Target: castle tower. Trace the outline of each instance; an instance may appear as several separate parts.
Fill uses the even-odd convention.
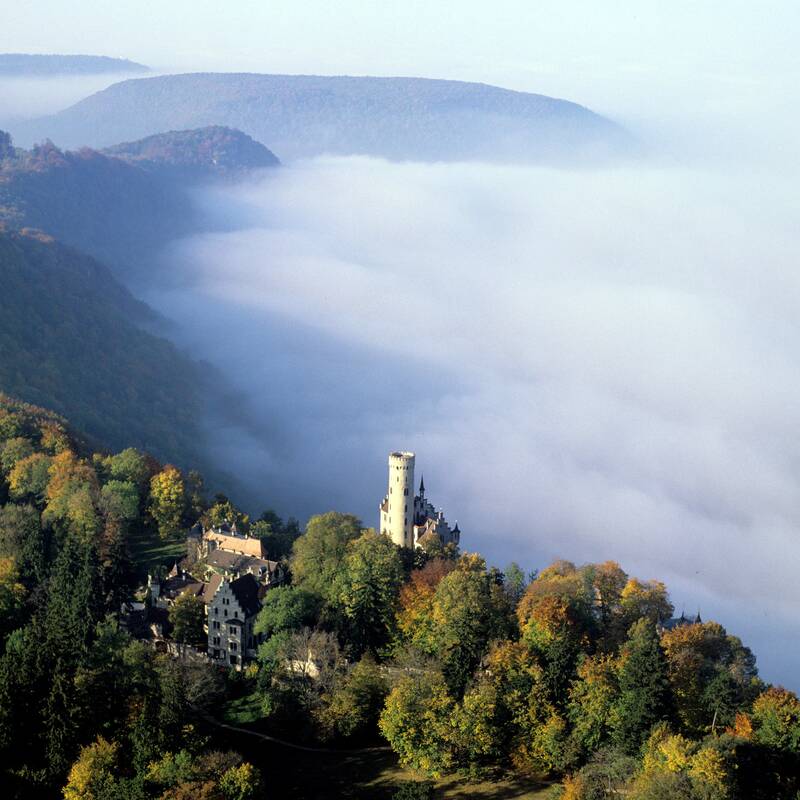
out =
[[[400,546],[410,547],[414,546],[414,478],[415,454],[408,452],[394,452],[390,454],[388,462],[389,470],[387,494],[380,508],[381,516],[380,530],[391,538],[394,543]]]

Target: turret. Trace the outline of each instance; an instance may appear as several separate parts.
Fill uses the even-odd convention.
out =
[[[380,531],[391,538],[394,543],[400,546],[413,547],[414,505],[414,476],[415,454],[408,452],[394,452],[389,455],[388,465],[389,469],[387,494],[380,508]]]

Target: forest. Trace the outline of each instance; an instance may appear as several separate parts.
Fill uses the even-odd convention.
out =
[[[202,479],[132,448],[114,454],[95,450],[58,414],[0,395],[0,756],[6,797],[244,800],[272,796],[279,764],[235,751],[218,723],[236,709],[239,721],[296,744],[340,751],[387,746],[412,778],[390,787],[387,798],[434,798],[438,779],[494,781],[510,775],[547,788],[547,797],[577,800],[623,797],[639,800],[792,800],[800,797],[800,702],[793,692],[760,680],[754,654],[717,622],[677,618],[663,583],[630,576],[615,562],[577,565],[562,560],[533,573],[515,564],[497,570],[476,553],[461,552],[430,537],[416,550],[401,549],[347,513],[331,512],[310,518],[305,528],[270,511],[252,519],[224,495],[208,496]],[[257,660],[238,673],[214,668],[197,655],[204,649],[203,608],[184,597],[169,610],[180,655],[162,654],[126,631],[120,609],[140,591],[148,573],[175,563],[188,529],[199,520],[208,525],[226,522],[263,539],[271,559],[283,561],[291,581],[267,591],[255,626],[262,639]],[[347,796],[385,796],[367,791]]]

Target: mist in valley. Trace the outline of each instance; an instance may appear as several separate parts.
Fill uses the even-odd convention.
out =
[[[463,545],[502,565],[514,558],[529,568],[540,568],[557,556],[584,562],[614,558],[633,574],[667,580],[678,609],[726,623],[759,653],[766,678],[792,682],[800,656],[771,650],[779,629],[800,632],[796,619],[800,597],[794,577],[799,509],[796,407],[800,404],[796,310],[799,294],[789,176],[764,183],[751,173],[683,165],[667,159],[582,171],[476,164],[399,164],[363,158],[320,159],[294,163],[240,185],[208,191],[197,200],[228,229],[176,242],[166,256],[169,268],[144,298],[178,324],[178,340],[221,372],[221,398],[208,425],[210,457],[246,484],[248,501],[302,517],[334,508],[351,511],[373,526],[384,490],[386,454],[392,449],[414,449],[430,495],[463,530]]]
[[[566,61],[521,74],[514,62],[501,62],[495,81],[520,73],[526,87],[579,101],[626,124],[644,145],[637,159],[583,170],[486,163],[394,163],[361,157],[297,160],[238,184],[203,190],[195,198],[209,220],[207,233],[173,242],[136,293],[170,320],[169,336],[209,366],[207,459],[243,487],[237,498],[255,514],[267,507],[302,518],[331,509],[354,512],[372,526],[385,489],[386,455],[395,448],[414,450],[431,499],[463,530],[462,544],[501,566],[513,559],[532,570],[560,557],[582,562],[615,558],[630,574],[666,581],[677,610],[719,620],[756,651],[764,678],[797,688],[800,652],[775,645],[800,639],[800,589],[794,576],[800,553],[799,423],[800,393],[796,200],[798,114],[785,103],[797,73],[795,57],[779,47],[773,63],[761,58],[761,48],[741,49],[732,68],[701,69],[735,50],[725,37],[708,57],[646,64],[645,44],[606,72]],[[74,101],[58,89],[16,106],[6,80],[0,87],[8,119],[55,111]]]

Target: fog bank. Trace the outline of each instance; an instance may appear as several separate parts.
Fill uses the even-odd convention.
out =
[[[239,221],[240,229],[179,241],[169,255],[169,276],[144,298],[180,324],[182,342],[222,371],[228,414],[211,421],[211,458],[249,484],[251,500],[302,516],[332,508],[356,512],[371,526],[385,486],[385,455],[392,449],[415,449],[430,497],[461,525],[465,550],[479,550],[498,565],[513,559],[537,568],[560,556],[581,562],[614,558],[633,574],[667,580],[678,610],[716,618],[757,650],[765,677],[795,685],[800,653],[780,644],[799,634],[800,593],[793,570],[800,553],[796,407],[800,406],[797,249],[789,179],[764,181],[759,174],[655,166],[575,172],[528,167],[393,164],[367,159],[320,159],[202,196],[202,202],[222,219]]]

